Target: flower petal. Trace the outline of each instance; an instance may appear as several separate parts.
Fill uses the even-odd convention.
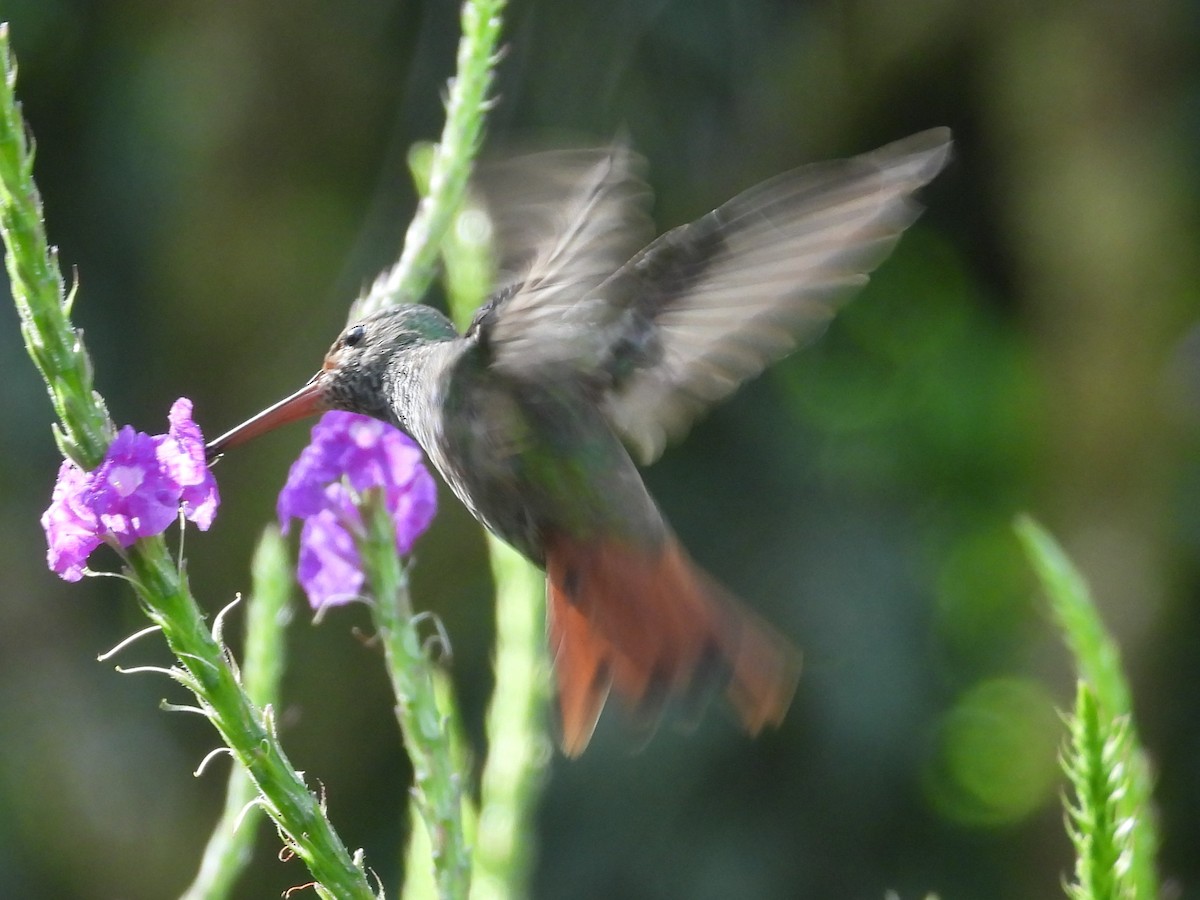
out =
[[[339,411],[327,412],[312,430],[312,440],[294,463],[278,499],[277,514],[284,529],[293,517],[304,521],[298,576],[314,607],[354,599],[362,589],[361,561],[354,543],[354,534],[361,531],[362,521],[354,499],[372,489],[382,489],[385,504],[395,523],[397,552],[406,555],[436,513],[436,484],[423,463],[423,454],[411,439],[389,424],[362,415]]]
[[[407,485],[389,490],[385,496],[386,504],[395,524],[397,552],[403,555],[410,552],[414,543],[425,531],[435,516],[437,508],[437,492],[434,480],[425,467],[419,463]]]
[[[100,466],[91,474],[89,487],[83,494],[83,501],[98,517],[105,530],[111,532],[123,546],[130,546],[137,538],[160,534],[175,520],[179,509],[180,487],[169,471],[165,471],[158,458],[158,449],[161,439],[134,431],[130,425],[121,429]]]
[[[68,582],[81,580],[83,568],[89,555],[102,542],[99,533],[100,525],[94,513],[78,500],[88,484],[89,476],[68,459],[60,466],[50,506],[40,518],[48,543],[47,564],[51,570]]]
[[[314,610],[326,605],[344,604],[356,599],[360,594],[363,583],[360,557],[354,541],[333,512],[324,510],[306,519],[301,534],[297,576]]]
[[[186,518],[194,522],[202,530],[207,530],[214,519],[220,500],[216,481],[206,461],[203,433],[192,419],[192,402],[186,398],[179,398],[172,406],[169,416],[170,426],[168,435],[160,436],[157,449],[159,459],[180,488],[180,504]]]
[[[277,516],[281,527],[285,533],[292,518],[305,519],[319,512],[324,506],[324,487],[338,478],[340,474],[323,447],[314,442],[306,447],[291,467],[284,487],[280,492],[277,503]]]
[[[68,461],[60,469],[51,504],[41,519],[48,543],[48,563],[51,569],[68,580],[79,580],[87,556],[109,533],[127,548],[139,538],[160,534],[174,522],[180,510],[204,531],[211,525],[220,500],[216,482],[205,460],[203,433],[191,418],[192,402],[180,397],[170,409],[168,434],[151,436],[126,426],[119,431],[98,468],[87,474]]]

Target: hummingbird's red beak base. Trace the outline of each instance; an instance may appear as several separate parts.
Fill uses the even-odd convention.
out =
[[[329,409],[324,397],[323,386],[319,375],[308,382],[303,388],[239,425],[207,444],[206,457],[211,461],[228,449],[242,444],[278,427],[300,419],[323,412]]]

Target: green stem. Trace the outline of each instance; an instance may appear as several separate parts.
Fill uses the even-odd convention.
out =
[[[410,835],[405,854],[402,900],[423,900],[437,896],[436,874],[431,863],[434,851],[420,806],[414,796],[409,806]],[[465,776],[470,769],[469,748],[462,730],[462,722],[456,708],[453,682],[446,670],[431,668],[438,707],[444,712],[454,766]],[[473,844],[477,829],[477,813],[469,799],[464,796],[462,808],[466,841]],[[470,888],[474,891],[474,880]]]
[[[1078,674],[1094,695],[1096,714],[1103,725],[1103,737],[1121,746],[1122,758],[1116,761],[1124,781],[1117,800],[1117,819],[1131,828],[1125,840],[1130,846],[1127,880],[1135,898],[1149,900],[1160,896],[1156,863],[1159,841],[1154,821],[1152,769],[1140,742],[1132,708],[1132,693],[1121,665],[1119,648],[1103,622],[1086,581],[1051,534],[1029,516],[1019,516],[1015,524],[1016,531],[1048,597],[1050,610],[1075,661]]]
[[[324,816],[323,808],[288,762],[267,717],[247,697],[187,587],[186,577],[171,557],[161,537],[141,539],[128,552],[128,562],[144,611],[161,629],[180,665],[170,673],[195,693],[198,702],[263,795],[262,805],[319,883],[318,891],[329,898],[373,898],[363,867],[352,859]],[[114,431],[101,398],[92,388],[91,368],[83,343],[69,320],[70,298],[64,298],[61,275],[42,223],[39,195],[32,176],[33,158],[14,95],[16,69],[9,52],[7,28],[0,25],[0,58],[5,72],[0,87],[0,226],[6,246],[8,269],[28,351],[45,379],[62,425],[55,430],[62,450],[88,469],[101,462]]]
[[[367,533],[358,540],[364,568],[374,599],[373,610],[376,627],[384,647],[388,669],[397,703],[396,714],[414,770],[414,799],[429,834],[438,895],[445,900],[456,900],[467,897],[471,877],[470,856],[464,829],[463,798],[466,776],[455,763],[454,728],[457,713],[449,696],[438,697],[432,664],[425,654],[413,616],[405,570],[396,551],[394,526],[376,490],[361,507]]]
[[[185,575],[178,571],[160,536],[141,540],[128,557],[136,588],[148,618],[161,627],[168,644],[182,668],[174,670],[175,677],[195,694],[200,706],[262,794],[262,808],[279,827],[289,846],[308,868],[326,896],[340,898],[374,898],[361,864],[352,858],[326,818],[322,802],[311,792],[286,757],[275,733],[273,720],[249,700],[229,665],[223,649],[214,638],[189,591]]]
[[[489,749],[481,780],[481,801],[476,843],[472,900],[505,900],[527,896],[533,853],[533,820],[546,768],[553,752],[547,736],[545,717],[552,682],[546,644],[543,574],[501,540],[489,535],[489,548],[496,591],[496,683],[486,719]]]
[[[1064,767],[1074,789],[1075,804],[1067,803],[1068,831],[1077,850],[1075,882],[1067,886],[1068,894],[1075,900],[1106,900],[1132,896],[1127,870],[1122,862],[1122,855],[1131,859],[1130,834],[1121,828],[1120,799],[1127,788],[1127,769],[1123,762],[1128,756],[1128,719],[1109,720],[1098,707],[1094,693],[1086,680],[1079,679],[1075,709],[1070,721],[1070,740],[1064,756]]]
[[[116,432],[101,397],[93,390],[91,363],[83,347],[82,336],[74,330],[68,319],[75,289],[67,296],[55,249],[49,247],[43,223],[41,198],[33,178],[34,152],[15,97],[17,67],[10,50],[7,23],[0,23],[0,63],[4,72],[0,84],[0,231],[7,249],[6,264],[27,350],[45,380],[61,427],[55,425],[55,435],[61,451],[86,470],[99,465]]]
[[[552,680],[546,646],[544,577],[540,571],[509,546],[489,534],[488,543],[495,587],[496,625],[495,684],[485,723],[489,750],[481,778],[479,822],[473,863],[472,896],[476,900],[526,897],[533,855],[533,821],[546,766],[553,753],[547,736],[546,713]],[[452,227],[441,241],[451,316],[459,328],[465,328],[494,280],[491,241],[480,240],[466,229]],[[432,155],[419,147],[410,156],[410,164],[419,189],[426,190]]]
[[[1131,691],[1122,668],[1119,648],[1102,621],[1085,580],[1050,533],[1031,517],[1022,515],[1015,521],[1017,533],[1050,601],[1050,608],[1079,670],[1080,676],[1092,684],[1098,700],[1113,715],[1125,715],[1132,712]]]
[[[246,694],[261,709],[278,706],[285,658],[285,628],[289,621],[292,580],[287,549],[277,527],[272,525],[265,528],[252,563],[252,591],[246,606],[246,638],[240,677]],[[235,765],[230,772],[223,812],[206,847],[198,874],[180,900],[223,900],[231,895],[235,882],[250,861],[260,811],[251,806],[258,792],[244,767]]]
[[[488,95],[498,57],[497,44],[501,30],[505,0],[469,0],[463,6],[461,39],[458,47],[456,76],[451,80],[447,102],[447,119],[430,169],[429,190],[422,198],[407,232],[399,261],[376,280],[367,294],[354,305],[350,318],[361,318],[390,305],[419,300],[427,291],[433,279],[443,236],[454,219],[464,197],[474,158],[482,141],[486,111],[490,105]]]

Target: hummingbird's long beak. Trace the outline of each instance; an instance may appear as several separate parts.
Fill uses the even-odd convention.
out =
[[[320,377],[322,373],[318,373],[303,388],[208,443],[206,447],[206,458],[211,461],[228,449],[242,444],[278,427],[296,420],[320,413],[329,409],[324,396],[324,388]]]

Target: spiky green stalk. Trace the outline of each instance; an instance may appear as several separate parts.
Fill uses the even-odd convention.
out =
[[[498,46],[505,0],[467,0],[462,9],[462,35],[458,46],[456,74],[450,83],[446,104],[447,118],[430,167],[428,188],[407,231],[400,260],[377,279],[366,295],[355,304],[350,318],[360,318],[389,305],[416,301],[423,297],[432,283],[443,237],[457,214],[464,197],[475,157],[483,138],[485,117],[491,103],[489,96],[495,66],[499,59]]]
[[[508,545],[490,535],[488,540],[496,597],[496,681],[486,718],[488,754],[481,778],[480,809],[474,864],[473,900],[514,900],[528,895],[534,852],[534,816],[553,748],[547,736],[546,718],[552,680],[546,642],[543,574]]]
[[[377,491],[371,491],[362,507],[366,534],[357,541],[371,593],[374,619],[383,646],[397,704],[396,713],[414,773],[413,799],[429,834],[438,897],[448,900],[467,897],[470,881],[470,854],[465,832],[463,807],[466,773],[456,763],[453,737],[457,712],[451,695],[439,694],[430,660],[417,627],[409,597],[407,575],[396,551],[394,525]]]
[[[1076,802],[1067,808],[1081,856],[1075,870],[1088,873],[1088,880],[1077,879],[1074,897],[1102,900],[1109,897],[1155,900],[1160,896],[1155,862],[1159,843],[1154,819],[1152,774],[1147,756],[1140,743],[1133,714],[1130,688],[1121,666],[1119,649],[1104,625],[1085,580],[1051,535],[1030,517],[1022,516],[1016,522],[1016,531],[1049,599],[1049,606],[1075,662],[1085,699],[1081,699],[1070,722],[1072,740],[1063,765],[1076,788]],[[1089,893],[1093,888],[1117,893]]]
[[[285,632],[291,619],[290,606],[293,582],[290,559],[283,539],[275,525],[269,525],[264,531],[252,561],[252,589],[246,605],[245,647],[240,670],[242,683],[248,697],[261,709],[278,708],[285,661]],[[198,874],[180,900],[224,900],[232,895],[235,883],[251,859],[260,812],[254,802],[258,792],[245,769],[236,765],[230,771],[223,810],[204,852]]]
[[[99,464],[116,433],[101,396],[93,390],[92,365],[79,334],[68,321],[75,291],[66,292],[56,249],[49,246],[44,228],[41,198],[33,177],[34,152],[32,136],[27,133],[15,95],[17,68],[10,51],[7,23],[0,23],[0,63],[4,72],[0,84],[0,227],[7,250],[6,262],[25,346],[47,385],[58,421],[53,430],[61,452],[87,470]]]
[[[495,590],[496,630],[495,684],[486,718],[488,753],[481,778],[479,823],[473,862],[472,897],[476,900],[502,900],[527,896],[533,859],[533,819],[552,749],[547,734],[546,714],[552,680],[546,642],[544,577],[540,571],[501,540],[488,533],[487,540]],[[492,244],[485,212],[466,204],[442,241],[446,288],[452,317],[459,328],[465,328],[493,282]],[[424,190],[431,152],[422,146],[409,155],[417,187]]]
[[[140,539],[126,554],[129,575],[145,613],[161,630],[178,663],[168,673],[195,694],[198,709],[209,718],[262,794],[261,806],[278,826],[285,841],[309,868],[323,897],[373,898],[362,864],[351,857],[325,817],[323,807],[289,763],[277,739],[271,718],[248,698],[226,655],[226,649],[214,636],[190,592],[184,568],[171,557],[161,536]],[[15,98],[16,68],[9,49],[7,26],[0,25],[0,201],[0,227],[7,252],[7,263],[26,347],[48,386],[59,421],[56,433],[62,451],[88,469],[100,463],[115,432],[101,397],[93,390],[91,367],[82,339],[69,320],[71,297],[65,297],[59,266],[46,238],[39,196],[32,174],[33,156]]]
[[[1123,798],[1129,790],[1130,727],[1126,716],[1110,721],[1102,715],[1094,693],[1086,681],[1080,679],[1074,712],[1069,719],[1069,741],[1063,756],[1063,767],[1072,785],[1074,799],[1065,801],[1068,832],[1076,849],[1075,880],[1067,885],[1068,894],[1075,900],[1132,900],[1138,896],[1131,878],[1131,864],[1136,852],[1133,842],[1135,823],[1122,817]]]

